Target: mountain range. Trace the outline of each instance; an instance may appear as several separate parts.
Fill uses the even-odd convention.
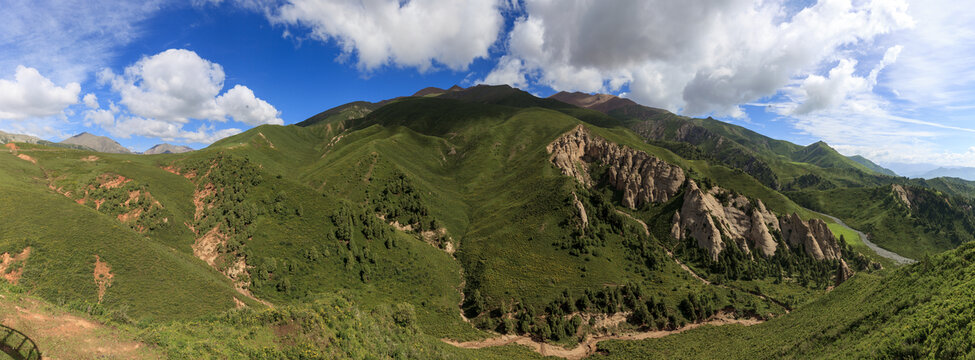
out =
[[[972,353],[972,294],[968,278],[975,229],[975,183],[953,178],[911,179],[900,177],[862,157],[845,157],[823,142],[800,146],[717,120],[685,117],[611,95],[562,92],[544,99],[512,87],[480,85],[468,88],[425,88],[413,94],[379,102],[358,101],[331,108],[292,126],[259,126],[195,151],[162,155],[131,155],[110,139],[83,134],[64,142],[87,147],[83,150],[20,142],[5,145],[0,161],[0,252],[4,252],[0,305],[22,299],[112,326],[119,341],[146,350],[118,357],[223,358],[359,358],[363,357],[489,359],[560,357],[661,358],[837,358],[875,354],[879,357],[957,357]],[[54,348],[45,356],[86,357]]]

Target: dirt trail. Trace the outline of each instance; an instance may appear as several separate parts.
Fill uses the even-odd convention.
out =
[[[3,324],[19,330],[31,337],[39,346],[46,359],[160,359],[165,358],[154,349],[140,342],[134,341],[114,328],[52,308],[46,304],[28,297],[19,297],[15,295],[0,295],[0,316]]]
[[[762,322],[762,320],[746,318],[739,319],[735,318],[733,313],[721,312],[704,322],[689,324],[675,330],[657,330],[593,336],[589,335],[579,344],[575,347],[570,349],[556,345],[543,343],[526,336],[507,335],[478,341],[459,342],[447,339],[441,339],[446,343],[457,347],[469,349],[476,349],[514,344],[524,345],[543,356],[553,356],[572,360],[581,359],[594,354],[599,342],[609,340],[639,340],[655,338],[659,338],[693,329],[705,325],[712,325],[717,326],[731,324],[740,324],[746,326],[754,325]]]

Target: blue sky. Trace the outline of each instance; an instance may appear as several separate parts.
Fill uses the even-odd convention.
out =
[[[710,116],[803,145],[823,139],[846,155],[859,154],[894,167],[912,163],[975,167],[975,12],[957,1],[855,0],[781,1],[722,0],[619,2],[513,0],[382,0],[354,1],[308,0],[82,1],[10,0],[0,15],[0,130],[33,135],[56,141],[83,131],[110,136],[137,152],[161,142],[203,147],[214,140],[260,124],[293,124],[330,107],[357,100],[375,101],[409,94],[423,87],[505,82],[544,97],[561,90],[612,93],[689,116]]]

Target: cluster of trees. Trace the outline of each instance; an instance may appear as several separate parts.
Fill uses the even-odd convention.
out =
[[[807,255],[803,247],[791,248],[786,245],[777,231],[771,232],[778,242],[777,250],[773,256],[767,257],[757,254],[747,254],[733,241],[726,242],[726,247],[718,256],[717,261],[713,260],[708,251],[697,246],[696,240],[689,238],[679,242],[675,251],[680,256],[707,269],[712,281],[720,283],[725,281],[775,279],[776,283],[782,282],[785,277],[794,278],[801,286],[823,289],[833,284],[833,278],[838,264],[838,260],[817,260]]]
[[[389,221],[396,221],[402,224],[412,226],[417,232],[429,230],[435,230],[439,228],[437,221],[432,217],[428,208],[422,198],[421,193],[404,174],[397,174],[391,177],[382,179],[372,179],[381,182],[377,185],[381,188],[377,195],[370,196],[369,200],[376,213],[381,214]]]
[[[645,293],[639,285],[629,284],[623,286],[607,287],[597,291],[587,289],[577,297],[572,297],[567,289],[540,310],[519,302],[510,307],[504,306],[489,311],[484,308],[484,300],[476,289],[467,297],[464,304],[468,316],[479,316],[475,323],[480,328],[493,330],[503,334],[526,334],[541,340],[559,341],[584,333],[583,325],[595,326],[597,314],[609,315],[628,312],[627,322],[634,326],[645,329],[675,329],[683,325],[688,321],[697,321],[705,319],[715,313],[717,298],[714,294],[698,295],[691,294],[681,303],[680,313],[668,307],[662,299]]]
[[[219,154],[213,158],[190,161],[184,164],[183,168],[201,175],[195,178],[197,191],[205,191],[211,187],[210,195],[203,199],[202,216],[194,221],[193,227],[200,235],[218,227],[228,240],[219,249],[222,258],[248,257],[246,243],[253,235],[253,230],[250,226],[258,216],[264,214],[264,208],[251,201],[246,201],[249,191],[264,181],[258,166],[245,157],[223,154]],[[234,262],[225,260],[220,262],[226,266]]]
[[[637,229],[634,222],[617,212],[610,195],[599,191],[591,191],[579,189],[576,197],[568,196],[563,202],[563,206],[567,209],[571,209],[574,213],[567,213],[566,219],[562,222],[562,226],[571,230],[570,235],[554,243],[554,245],[574,256],[589,255],[600,256],[600,248],[605,247],[608,239],[613,236],[619,236],[625,239],[634,238],[640,241],[646,240],[645,232],[641,229]],[[587,224],[582,225],[575,202],[577,197],[586,210]]]
[[[78,199],[87,196],[89,200],[84,203],[91,208],[95,208],[100,212],[115,217],[122,214],[140,210],[138,217],[126,223],[132,228],[139,232],[153,231],[162,227],[167,223],[163,219],[171,216],[159,206],[154,206],[153,200],[149,194],[149,185],[132,181],[126,183],[119,187],[110,189],[102,187],[103,176],[99,176],[89,181],[85,187],[75,193]],[[131,201],[129,194],[134,191],[139,191],[139,196]],[[95,203],[96,200],[102,201],[100,206]],[[128,205],[124,204],[128,201]]]

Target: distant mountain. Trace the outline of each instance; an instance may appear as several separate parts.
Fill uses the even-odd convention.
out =
[[[194,149],[186,146],[173,145],[165,143],[154,146],[143,153],[147,155],[158,154],[175,154],[188,152],[195,151]]]
[[[23,134],[13,134],[0,131],[0,144],[12,142],[35,144],[58,147],[85,150],[91,150],[87,147],[82,145],[70,144],[65,144],[55,143],[32,136]]]
[[[613,110],[629,106],[636,106],[640,105],[631,100],[607,94],[590,94],[579,92],[570,93],[562,91],[549,97],[550,98],[581,107],[607,113]]]
[[[898,174],[891,170],[883,167],[862,156],[858,155],[848,157],[852,160],[865,166],[871,170],[878,173],[886,175],[894,176],[898,176]]]
[[[34,136],[19,134],[13,134],[0,131],[0,143],[18,142],[36,144],[44,140],[42,140]]]
[[[132,152],[129,150],[110,138],[106,137],[93,135],[87,132],[83,132],[61,142],[61,144],[69,144],[85,146],[95,151],[109,153],[128,154]]]
[[[928,171],[918,176],[925,179],[929,179],[941,177],[953,177],[971,181],[975,181],[975,167],[941,167]]]
[[[913,178],[917,178],[930,171],[937,169],[940,166],[926,163],[902,163],[892,162],[890,163],[885,163],[883,166],[903,176]]]

